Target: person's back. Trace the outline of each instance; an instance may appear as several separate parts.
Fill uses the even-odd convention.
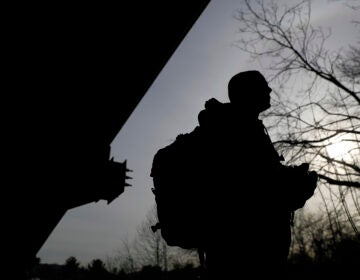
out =
[[[208,185],[211,192],[207,198],[209,202],[208,225],[205,248],[209,273],[214,279],[220,277],[220,274],[229,275],[236,273],[249,273],[258,271],[264,268],[267,263],[278,264],[286,260],[290,237],[289,213],[282,206],[282,198],[276,190],[276,181],[274,177],[281,165],[280,160],[268,136],[262,123],[258,118],[258,114],[269,107],[270,95],[271,90],[259,72],[250,71],[241,73],[229,82],[229,91],[230,103],[221,103],[214,99],[209,100],[206,105],[206,109],[199,113],[200,128],[206,140],[206,146],[211,158],[212,165],[206,167],[208,171]],[[271,216],[267,215],[270,210]]]

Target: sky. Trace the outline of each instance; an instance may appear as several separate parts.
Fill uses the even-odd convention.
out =
[[[88,204],[69,210],[51,234],[37,255],[43,263],[64,263],[68,257],[74,256],[84,265],[95,259],[104,259],[113,256],[120,249],[122,241],[132,239],[136,234],[137,229],[155,203],[154,196],[151,190],[153,184],[150,175],[152,160],[157,150],[171,143],[179,133],[191,132],[197,124],[197,114],[204,106],[205,101],[213,97],[223,102],[227,102],[227,82],[237,72],[253,69],[260,70],[266,77],[266,70],[250,60],[248,55],[240,51],[234,44],[239,35],[237,31],[239,23],[233,16],[235,11],[241,7],[242,0],[212,0],[175,52],[111,144],[111,154],[116,162],[127,160],[128,167],[134,171],[129,175],[134,178],[128,182],[134,185],[125,189],[124,193],[107,206],[106,200]],[[355,27],[350,22],[352,14],[345,5],[346,1],[315,0],[313,4],[312,15],[315,24],[332,28],[332,36],[328,44],[337,48],[356,41]],[[348,1],[349,4],[357,1]]]

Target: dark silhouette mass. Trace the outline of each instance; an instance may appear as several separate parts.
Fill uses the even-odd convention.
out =
[[[115,162],[110,157],[110,145],[168,60],[207,5],[209,0],[188,1],[125,1],[113,3],[23,3],[19,5],[10,3],[5,6],[3,41],[3,94],[6,111],[2,133],[5,142],[2,160],[6,176],[3,180],[7,198],[3,211],[4,240],[7,245],[3,253],[10,261],[3,266],[10,269],[16,259],[16,276],[12,275],[14,279],[23,279],[25,273],[32,265],[38,252],[61,219],[69,209],[100,200],[112,201],[122,193],[127,185],[126,162]]]
[[[159,222],[153,229],[160,228],[163,237],[169,245],[178,246],[185,248],[197,248],[209,279],[235,279],[246,276],[246,279],[253,279],[265,275],[279,278],[284,276],[282,269],[287,259],[291,237],[291,227],[294,211],[304,206],[305,202],[313,195],[317,182],[317,174],[313,171],[309,171],[309,166],[306,162],[298,166],[287,166],[282,163],[283,159],[275,149],[265,127],[259,117],[260,113],[270,108],[270,97],[271,89],[262,74],[257,71],[248,71],[235,74],[228,83],[229,103],[222,103],[213,98],[205,102],[205,107],[198,115],[199,124],[192,132],[179,135],[173,143],[161,149],[155,154],[151,172]]]

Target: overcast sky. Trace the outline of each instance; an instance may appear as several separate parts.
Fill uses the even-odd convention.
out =
[[[157,150],[169,144],[179,133],[190,132],[197,124],[197,115],[209,98],[214,97],[221,101],[227,101],[227,83],[231,76],[241,71],[257,69],[266,74],[262,68],[250,62],[248,56],[232,45],[238,37],[237,30],[239,24],[233,17],[235,10],[241,8],[241,0],[212,0],[153,84],[112,143],[112,154],[117,162],[127,159],[129,168],[133,170],[131,183],[134,187],[126,188],[124,193],[109,205],[104,201],[88,204],[68,211],[38,253],[43,263],[63,263],[70,256],[74,256],[84,265],[96,258],[105,260],[107,256],[112,256],[119,248],[123,239],[131,240],[136,232],[136,228],[145,218],[146,214],[153,206],[155,201],[151,190],[153,186],[150,174],[152,159]],[[335,47],[347,46],[349,42],[355,42],[356,36],[354,27],[350,22],[353,12],[344,5],[345,1],[316,0],[313,6],[312,17],[315,23],[327,27],[332,27],[333,35],[329,43]],[[357,1],[347,1],[351,4]]]

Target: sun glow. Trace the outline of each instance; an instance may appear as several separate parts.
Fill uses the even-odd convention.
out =
[[[351,160],[352,156],[351,154],[355,147],[354,141],[348,137],[344,136],[342,136],[337,139],[331,143],[326,147],[329,157],[333,159],[340,160]]]

